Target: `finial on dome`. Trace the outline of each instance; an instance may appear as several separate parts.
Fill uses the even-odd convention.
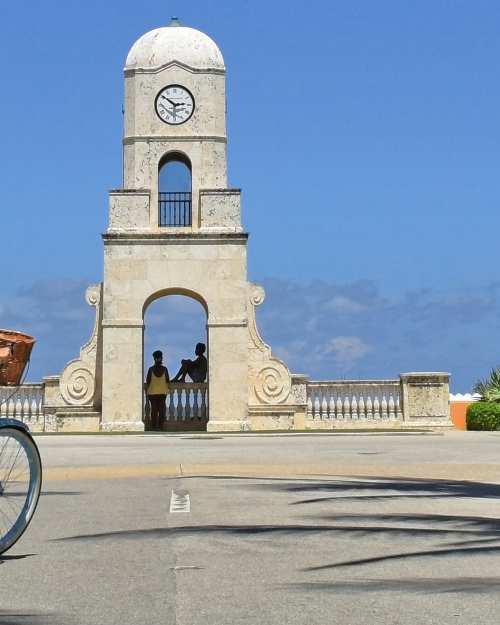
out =
[[[170,27],[180,27],[181,25],[180,21],[179,21],[178,17],[174,16],[172,16],[171,21],[168,25]]]

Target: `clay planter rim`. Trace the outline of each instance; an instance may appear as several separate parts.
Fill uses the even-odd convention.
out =
[[[35,338],[28,334],[18,331],[14,330],[0,329],[0,342],[4,341],[7,342],[14,342],[35,343]]]

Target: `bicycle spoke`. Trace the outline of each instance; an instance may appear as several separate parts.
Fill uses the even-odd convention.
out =
[[[15,523],[19,515],[18,513],[13,516],[12,515],[8,515],[6,511],[1,509],[0,508],[0,512],[1,512],[4,519],[7,519],[5,520],[3,525],[5,529],[4,531],[3,529],[2,531],[2,535],[6,529],[8,531]]]
[[[16,448],[15,443],[14,443],[10,445],[11,449],[12,450],[6,449],[9,453],[9,455],[5,454],[5,462],[3,463],[3,467],[5,471],[9,471],[9,467],[13,466],[12,465],[12,460],[14,456],[15,453],[16,455]],[[4,473],[4,477],[0,480],[3,483],[7,481]],[[17,455],[19,452],[19,446],[17,446]],[[0,467],[1,469],[1,464]]]
[[[15,458],[13,463],[10,468],[9,473],[5,479],[1,481],[3,482],[1,483],[8,483],[10,476],[17,462],[22,448],[19,446],[17,450]]]
[[[7,436],[6,439],[3,445],[2,444],[2,449],[0,451],[0,458],[2,458],[4,451],[5,447],[8,443],[9,439]]]

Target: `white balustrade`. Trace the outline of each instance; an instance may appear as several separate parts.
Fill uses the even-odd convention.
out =
[[[43,384],[25,384],[17,387],[5,386],[0,386],[0,418],[14,418],[27,423],[43,417]]]
[[[179,424],[192,422],[196,420],[201,421],[206,421],[208,412],[208,383],[169,383],[169,393],[166,399],[166,424]],[[147,400],[145,403],[146,417],[149,418],[149,406]]]
[[[399,380],[349,381],[328,381],[322,382],[312,381],[307,384],[307,413],[308,419],[316,420],[373,421],[387,421],[402,420],[402,413]]]

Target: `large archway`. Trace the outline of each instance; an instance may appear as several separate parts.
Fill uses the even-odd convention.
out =
[[[165,431],[177,431],[206,430],[208,419],[208,374],[203,382],[193,381],[188,373],[183,381],[171,382],[180,369],[182,360],[196,360],[195,345],[202,342],[207,348],[204,355],[208,360],[207,313],[206,303],[196,294],[183,290],[169,290],[154,294],[145,303],[143,311],[144,327],[143,353],[144,373],[144,380],[153,362],[152,353],[159,349],[163,354],[163,365],[167,367],[171,380],[165,400],[165,419],[161,428],[152,428],[151,415],[151,403],[147,397],[147,388],[145,392],[143,418],[146,430],[159,429]]]

